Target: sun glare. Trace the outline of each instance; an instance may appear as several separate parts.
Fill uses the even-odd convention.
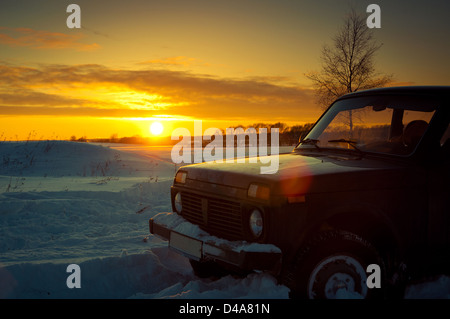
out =
[[[150,132],[155,136],[156,136],[160,135],[163,131],[164,127],[163,126],[160,122],[153,122],[150,127]]]

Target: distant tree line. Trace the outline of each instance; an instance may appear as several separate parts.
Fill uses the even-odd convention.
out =
[[[286,123],[278,122],[273,124],[261,123],[256,123],[248,126],[238,125],[230,127],[235,129],[241,126],[245,130],[248,128],[255,128],[258,133],[260,128],[268,128],[267,133],[270,133],[271,128],[279,128],[279,142],[280,146],[294,145],[298,143],[299,139],[305,135],[312,127],[314,123],[307,123],[303,125],[299,125],[289,126]]]
[[[240,127],[244,129],[244,131],[249,128],[254,128],[258,133],[260,128],[267,128],[267,133],[270,133],[271,128],[279,128],[279,145],[281,146],[294,145],[298,143],[299,139],[305,135],[310,130],[314,123],[307,123],[303,125],[288,126],[286,123],[278,122],[273,124],[263,123],[254,123],[256,124],[245,126],[243,125],[229,126],[234,129]],[[85,142],[110,143],[136,144],[157,145],[173,145],[179,142],[177,140],[173,141],[170,136],[166,137],[159,137],[156,139],[153,137],[142,137],[138,135],[127,137],[120,137],[116,134],[112,134],[109,138],[101,138],[89,139],[85,136],[78,138],[76,136],[72,136],[70,140],[77,142]],[[225,135],[225,130],[221,129],[222,135]],[[204,141],[207,145],[210,141]]]

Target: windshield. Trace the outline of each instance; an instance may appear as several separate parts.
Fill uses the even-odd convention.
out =
[[[345,99],[336,102],[321,118],[305,138],[298,144],[297,149],[320,149],[324,148],[347,149],[359,152],[372,152],[399,155],[408,155],[413,152],[424,134],[437,107],[437,103],[429,98],[410,96],[370,96]]]

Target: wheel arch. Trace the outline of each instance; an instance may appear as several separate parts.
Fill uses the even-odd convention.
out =
[[[329,217],[318,226],[319,228],[330,227],[333,229],[338,229],[350,232],[360,236],[368,241],[377,248],[380,253],[395,254],[399,253],[400,245],[397,234],[392,225],[385,219],[383,215],[372,213],[357,211],[348,211],[335,214]]]
[[[402,256],[402,251],[401,240],[394,226],[386,214],[365,205],[353,205],[340,207],[321,214],[323,217],[315,221],[305,232],[299,239],[292,252],[294,256],[298,250],[310,240],[317,236],[321,232],[333,230],[341,230],[356,234],[368,241],[381,253],[385,255],[389,259],[394,256]]]

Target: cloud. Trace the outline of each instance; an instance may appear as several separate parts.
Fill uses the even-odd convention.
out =
[[[33,68],[29,67],[14,66],[3,64],[0,68],[0,104],[0,114],[29,114],[63,115],[66,106],[68,115],[81,115],[112,117],[129,117],[152,116],[160,114],[218,120],[228,120],[251,119],[255,121],[313,121],[318,116],[319,108],[314,105],[315,98],[312,90],[292,85],[283,85],[281,79],[274,79],[254,78],[235,79],[193,74],[188,72],[147,69],[142,70],[114,69],[95,64],[85,65],[45,65]]]
[[[144,61],[139,63],[140,64],[150,64],[167,65],[188,66],[199,63],[199,60],[194,58],[190,58],[185,56],[174,56],[176,57],[171,57],[160,59],[156,59]]]
[[[88,31],[89,32],[90,32],[95,35],[100,36],[107,38],[110,38],[110,35],[106,33],[102,32],[99,31],[91,28],[85,27],[87,26],[82,25],[81,28]]]
[[[66,97],[62,95],[53,94],[49,94],[28,89],[23,87],[17,88],[10,87],[6,90],[0,89],[0,105],[25,105],[32,106],[36,105],[59,106],[64,105],[69,106],[73,106],[82,105],[89,101],[78,99]]]
[[[87,44],[79,42],[84,36],[82,33],[70,34],[38,30],[34,30],[29,28],[18,28],[0,27],[0,44],[7,45],[13,47],[27,47],[35,49],[74,49],[78,51],[90,51],[99,49],[101,47],[97,43]]]
[[[48,116],[64,116],[97,117],[112,118],[116,117],[121,118],[130,118],[150,117],[158,115],[157,111],[147,110],[117,109],[111,108],[107,109],[92,107],[58,107],[36,106],[10,106],[0,105],[0,115],[11,116],[15,116],[19,115],[24,116],[31,116],[35,115]]]

